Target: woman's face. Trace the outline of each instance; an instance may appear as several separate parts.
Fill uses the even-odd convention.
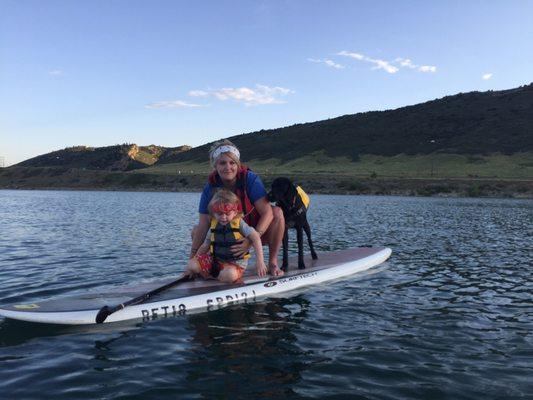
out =
[[[221,154],[218,158],[215,164],[215,168],[218,174],[224,183],[225,182],[231,183],[236,179],[238,168],[238,164],[231,158],[225,154]]]

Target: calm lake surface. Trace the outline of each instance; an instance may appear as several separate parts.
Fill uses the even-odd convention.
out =
[[[342,281],[315,287],[281,299],[267,299],[251,304],[233,306],[206,313],[167,318],[143,323],[138,321],[94,327],[65,327],[41,326],[0,319],[0,397],[4,399],[136,399],[184,398],[251,399],[264,398],[435,399],[494,399],[533,398],[533,275],[532,271],[533,201],[525,200],[411,198],[313,195],[309,217],[317,250],[333,250],[369,244],[390,246],[394,252],[388,263]],[[58,191],[0,191],[0,304],[38,301],[178,275],[185,265],[189,247],[189,232],[197,217],[198,193],[154,193]]]

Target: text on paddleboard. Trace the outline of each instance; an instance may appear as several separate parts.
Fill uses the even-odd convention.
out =
[[[245,303],[249,300],[255,301],[256,297],[256,293],[253,289],[250,294],[244,291],[239,293],[237,292],[229,294],[225,294],[206,299],[206,307],[208,311],[213,309],[215,307],[219,308],[225,305],[235,303]],[[186,314],[187,308],[186,304],[182,303],[178,305],[168,305],[146,309],[141,310],[143,320],[151,319],[155,319],[160,317],[164,317],[182,315]]]

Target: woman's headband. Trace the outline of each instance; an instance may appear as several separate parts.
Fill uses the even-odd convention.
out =
[[[229,152],[235,155],[237,159],[240,159],[240,154],[239,150],[235,147],[230,145],[222,145],[214,150],[211,156],[212,162],[215,163],[218,158],[221,154]]]

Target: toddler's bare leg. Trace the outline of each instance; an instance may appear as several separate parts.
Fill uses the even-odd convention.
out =
[[[237,281],[241,278],[243,274],[243,270],[239,267],[231,264],[224,264],[222,269],[219,274],[218,279],[220,281],[226,283],[233,283]]]

